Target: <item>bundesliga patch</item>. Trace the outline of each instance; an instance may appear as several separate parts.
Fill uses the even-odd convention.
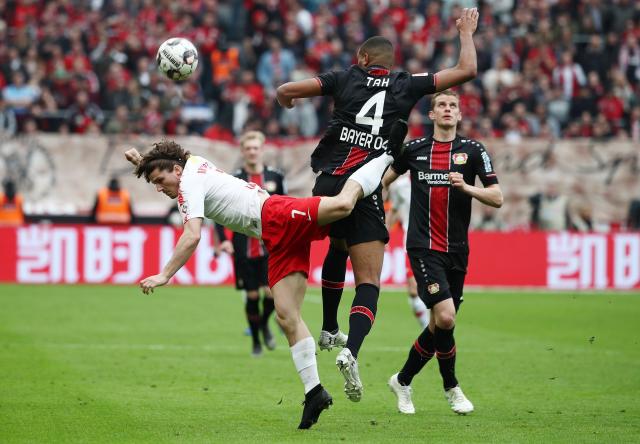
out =
[[[466,164],[468,156],[467,153],[454,153],[452,157],[453,163],[459,165]]]
[[[427,289],[429,293],[430,294],[434,294],[438,292],[439,290],[439,284],[437,283],[433,283],[435,284],[428,285]]]

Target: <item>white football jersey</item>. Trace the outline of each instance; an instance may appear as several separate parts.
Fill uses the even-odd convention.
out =
[[[257,238],[261,238],[261,196],[268,193],[255,184],[234,177],[215,167],[213,163],[201,157],[192,155],[188,158],[180,180],[178,200],[178,207],[185,223],[190,219],[198,217],[202,218],[206,217],[236,232]]]
[[[408,230],[410,212],[411,194],[411,180],[408,173],[397,178],[389,187],[389,199],[393,208],[397,213],[402,225],[406,242],[406,238]]]

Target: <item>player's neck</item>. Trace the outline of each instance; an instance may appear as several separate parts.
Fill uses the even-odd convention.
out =
[[[245,169],[248,174],[253,174],[251,175],[257,174],[261,174],[264,170],[264,166],[261,164],[251,165],[245,164]]]
[[[436,125],[434,128],[434,134],[433,136],[434,140],[441,142],[449,142],[456,138],[456,127],[447,128],[443,128]]]

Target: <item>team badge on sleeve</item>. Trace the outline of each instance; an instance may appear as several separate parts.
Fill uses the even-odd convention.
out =
[[[467,153],[456,153],[452,155],[452,159],[454,164],[461,165],[466,164],[468,157]]]

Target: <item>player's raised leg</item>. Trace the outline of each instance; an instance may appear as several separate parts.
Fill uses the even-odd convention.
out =
[[[304,386],[305,396],[303,413],[299,428],[307,429],[317,422],[321,412],[332,404],[332,398],[321,385],[317,368],[315,343],[306,325],[302,319],[300,312],[306,288],[307,276],[299,272],[288,275],[276,283],[272,288],[274,298],[277,321],[282,328],[288,340],[294,364]]]

